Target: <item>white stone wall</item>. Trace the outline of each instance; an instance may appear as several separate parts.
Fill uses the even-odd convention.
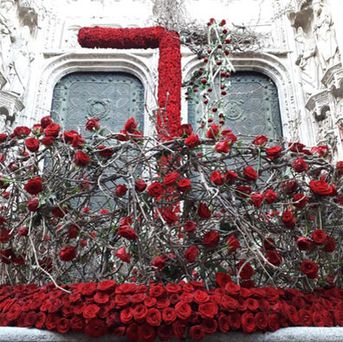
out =
[[[337,158],[343,158],[343,81],[342,56],[339,51],[343,49],[343,3],[339,0],[185,0],[185,9],[188,19],[205,22],[211,17],[220,19],[225,18],[231,25],[247,27],[263,34],[262,43],[263,48],[259,51],[235,54],[233,62],[238,70],[255,70],[266,74],[273,79],[278,88],[283,125],[286,138],[300,140],[309,145],[328,142],[333,147]],[[0,118],[9,125],[15,117],[17,123],[31,124],[49,113],[53,88],[57,81],[67,73],[83,70],[120,70],[131,71],[142,80],[146,90],[146,97],[150,110],[156,107],[157,68],[158,50],[137,51],[93,50],[79,48],[76,38],[78,29],[83,26],[140,27],[153,25],[153,3],[149,0],[0,0]],[[183,48],[183,74],[185,78],[197,66],[198,60]],[[187,107],[183,99],[183,120],[187,122]]]

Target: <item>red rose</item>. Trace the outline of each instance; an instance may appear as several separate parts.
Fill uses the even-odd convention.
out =
[[[134,319],[138,322],[142,322],[146,317],[148,313],[148,311],[147,307],[143,304],[139,304],[133,309],[133,313]]]
[[[138,334],[139,338],[139,341],[144,342],[148,342],[155,341],[156,337],[156,332],[153,326],[151,326],[147,324],[143,324],[139,326]],[[137,341],[137,339],[131,339],[131,341]]]
[[[0,241],[1,243],[5,243],[9,241],[11,237],[10,231],[4,228],[3,227],[0,231]]]
[[[199,341],[203,339],[205,335],[205,332],[201,325],[193,325],[189,330],[189,335],[191,339],[192,340]]]
[[[210,230],[212,231],[207,232],[203,237],[203,245],[206,247],[214,247],[218,245],[220,237],[220,235],[218,231]]]
[[[301,193],[296,193],[298,194],[294,194],[292,200],[293,198],[293,200],[292,204],[297,208],[301,209],[305,207],[307,204],[309,200],[307,196],[306,195]]]
[[[60,250],[59,255],[60,260],[65,261],[67,262],[72,260],[76,258],[77,254],[77,252],[76,247],[72,246],[65,246]]]
[[[21,236],[26,236],[28,235],[28,231],[29,231],[27,227],[23,226],[22,226],[18,228],[18,235]]]
[[[290,194],[294,192],[298,187],[298,182],[297,184],[296,180],[291,179],[291,180],[284,181],[281,183],[281,187],[283,191],[287,194]]]
[[[272,264],[276,266],[279,266],[282,262],[283,259],[282,258],[280,254],[275,250],[268,250],[266,254],[266,259]]]
[[[225,141],[218,142],[215,146],[215,151],[218,153],[228,153],[230,150],[230,146],[229,141],[225,140]]]
[[[24,188],[26,191],[32,195],[36,195],[39,193],[43,191],[43,186],[41,177],[37,176],[29,180],[28,181],[24,186]]]
[[[300,153],[303,152],[303,151],[305,147],[306,146],[301,143],[297,142],[293,142],[288,144],[289,150],[296,153]]]
[[[191,306],[188,303],[180,301],[175,305],[176,316],[182,320],[186,320],[191,316],[192,312]]]
[[[176,171],[172,172],[171,172],[166,175],[163,180],[163,184],[167,186],[173,185],[178,179],[180,176],[180,174]]]
[[[231,170],[227,170],[229,171],[226,171],[224,175],[225,179],[225,181],[231,183],[235,181],[238,177],[238,174],[235,172]]]
[[[162,317],[160,312],[159,310],[154,308],[150,308],[146,317],[146,322],[151,326],[160,326]]]
[[[225,141],[226,141],[231,145],[237,141],[237,136],[234,134],[233,134],[232,130],[228,129],[223,129],[221,133],[222,137],[224,137]]]
[[[120,247],[122,248],[119,248],[115,254],[118,258],[124,262],[129,263],[130,263],[131,257],[132,256],[128,253],[126,251],[125,247]]]
[[[30,128],[29,128],[25,126],[19,126],[14,129],[13,134],[14,136],[19,138],[23,138],[29,135],[31,132]]]
[[[263,146],[268,142],[268,138],[266,136],[262,135],[257,135],[259,136],[256,136],[254,140],[251,142],[255,145],[259,146]]]
[[[142,192],[146,189],[147,185],[144,180],[140,179],[136,179],[135,182],[135,190],[138,192]]]
[[[157,256],[153,258],[151,262],[151,265],[161,270],[165,267],[166,257],[164,256]]]
[[[191,135],[193,133],[193,129],[191,124],[182,124],[179,129],[179,136],[182,137]]]
[[[305,274],[308,278],[313,279],[317,278],[317,274],[319,269],[319,267],[316,263],[311,260],[306,259],[302,261],[300,268],[301,272]]]
[[[338,161],[336,164],[336,171],[339,175],[343,175],[343,161]]]
[[[166,222],[166,223],[171,224],[175,223],[178,220],[178,216],[175,211],[169,208],[165,208],[160,210],[162,217]]]
[[[63,318],[58,318],[56,322],[56,331],[59,333],[63,334],[67,333],[70,329],[70,324],[68,319],[61,317]]]
[[[27,206],[28,210],[32,212],[36,212],[38,210],[39,204],[39,199],[35,197],[36,198],[32,198],[27,201]]]
[[[264,199],[264,195],[259,193],[253,193],[250,195],[250,199],[253,204],[256,208],[260,208],[262,204]]]
[[[210,219],[212,214],[206,203],[201,202],[198,207],[198,211],[197,211],[200,218],[205,219]]]
[[[154,182],[150,184],[147,189],[148,194],[152,197],[156,197],[160,196],[163,192],[163,188],[161,184],[158,182]]]
[[[8,137],[9,136],[5,133],[0,133],[0,143],[2,143],[6,141]]]
[[[308,251],[312,249],[313,245],[312,241],[309,239],[305,237],[298,237],[297,242],[298,248],[301,250]]]
[[[202,318],[214,318],[216,314],[217,316],[218,310],[218,306],[216,303],[212,302],[208,302],[199,305],[199,309],[198,310]]]
[[[184,255],[186,260],[191,263],[195,261],[198,256],[200,252],[198,248],[194,245],[188,247]]]
[[[93,337],[98,337],[103,336],[107,334],[107,328],[106,324],[103,320],[97,319],[92,319],[88,320],[86,325],[85,326],[84,331],[86,335]]]
[[[97,130],[100,128],[100,124],[99,119],[95,118],[92,118],[88,119],[85,126],[86,130],[90,131]]]
[[[218,171],[213,171],[210,176],[210,181],[214,184],[219,186],[223,185],[225,181],[225,177]]]
[[[294,228],[294,227],[296,223],[296,219],[292,211],[288,209],[284,211],[282,215],[282,221],[287,228]]]
[[[129,133],[134,133],[137,129],[138,125],[135,119],[136,118],[130,117],[126,122],[124,128],[124,130],[128,132]]]
[[[125,196],[126,193],[128,189],[126,185],[124,184],[120,184],[116,186],[116,190],[115,192],[117,197],[121,197]]]
[[[193,298],[195,302],[199,304],[208,302],[210,298],[210,297],[206,291],[198,290],[196,290],[193,294]]]
[[[167,324],[169,324],[176,320],[176,314],[175,309],[170,307],[167,307],[163,309],[162,313],[162,317],[163,321]]]
[[[305,162],[305,160],[301,158],[296,158],[292,163],[292,167],[295,171],[300,173],[309,169],[309,165]]]
[[[240,278],[244,279],[242,280],[247,280],[251,278],[254,274],[255,272],[250,263],[245,261],[243,258],[237,265],[237,270],[239,273]]]
[[[330,253],[332,253],[336,248],[336,243],[334,239],[332,237],[328,236],[324,244],[324,251]]]
[[[41,117],[40,123],[43,129],[44,128],[45,128],[52,123],[53,123],[53,121],[51,117],[52,116],[46,116],[42,118]]]
[[[248,333],[253,333],[256,329],[256,325],[255,318],[253,314],[249,312],[244,312],[241,317],[242,328],[243,332]]]
[[[34,152],[38,151],[40,143],[38,139],[34,138],[27,138],[25,141],[25,145],[29,151]]]
[[[311,151],[313,154],[317,154],[319,157],[323,157],[327,155],[329,151],[329,149],[327,145],[321,145],[323,146],[319,146],[313,147],[312,146]]]
[[[50,146],[54,144],[55,140],[56,139],[52,136],[45,136],[47,137],[43,137],[41,140],[41,143],[46,146]]]
[[[258,174],[256,170],[251,166],[247,166],[243,171],[244,176],[249,180],[255,181],[256,179],[257,181],[258,175]]]
[[[267,189],[263,194],[264,198],[268,204],[271,204],[275,202],[278,197],[278,194],[271,189]]]
[[[74,161],[77,166],[84,167],[88,165],[90,163],[91,159],[88,154],[87,154],[82,151],[76,151],[74,157]]]
[[[184,192],[191,190],[191,181],[187,178],[182,178],[184,179],[180,179],[177,183],[177,187],[179,191]]]
[[[314,231],[313,231],[311,235],[312,240],[317,244],[322,245],[320,244],[324,244],[328,236],[327,235],[323,230],[318,229]]]
[[[55,123],[50,123],[44,130],[44,132],[46,136],[50,136],[57,137],[59,133],[60,129],[61,128],[59,124]]]
[[[219,131],[219,126],[215,124],[212,124],[206,133],[206,137],[210,139],[215,139],[217,135],[218,137]]]
[[[323,180],[312,180],[309,182],[309,186],[312,192],[315,194],[323,196],[330,196],[335,194],[335,190],[333,186],[328,184],[328,183]]]
[[[233,235],[231,235],[227,238],[226,242],[228,246],[229,252],[233,253],[234,252],[238,249],[240,248],[240,243],[238,239]]]
[[[265,150],[268,158],[273,160],[279,157],[282,151],[282,147],[280,146],[274,146],[269,148],[268,148]]]
[[[240,185],[236,187],[236,191],[237,195],[238,196],[242,198],[246,198],[250,194],[252,190],[250,186],[242,185]]]
[[[194,148],[200,145],[201,143],[201,142],[198,135],[192,133],[186,138],[184,142],[187,147],[190,148]]]
[[[119,235],[129,240],[136,240],[137,238],[137,234],[136,234],[134,229],[128,225],[123,225],[119,227],[118,231],[118,235]]]
[[[188,221],[186,221],[184,227],[185,232],[190,233],[194,232],[195,231],[197,226],[195,222],[190,220]]]
[[[97,148],[99,155],[104,158],[109,158],[114,154],[114,150],[111,148],[104,145],[98,145]]]

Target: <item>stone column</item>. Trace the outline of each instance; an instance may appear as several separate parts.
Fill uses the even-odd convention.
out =
[[[343,1],[341,0],[328,0],[328,3],[330,11],[331,12],[335,27],[337,43],[339,47],[339,51],[341,52],[341,61],[343,64],[343,23],[342,19],[343,15]]]

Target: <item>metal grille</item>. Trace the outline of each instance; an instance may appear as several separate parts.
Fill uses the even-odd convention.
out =
[[[144,88],[141,82],[134,76],[126,73],[112,72],[78,72],[69,74],[62,78],[56,85],[53,93],[52,110],[53,116],[57,121],[61,123],[64,129],[72,129],[77,130],[80,126],[80,131],[83,132],[83,128],[87,117],[96,117],[100,119],[102,127],[106,127],[112,131],[118,131],[122,129],[125,122],[131,116],[135,117],[140,125],[142,131],[144,127]]]
[[[231,85],[227,95],[224,99],[224,113],[226,116],[226,127],[232,129],[234,133],[246,135],[256,135],[263,134],[273,138],[278,138],[282,137],[282,127],[277,87],[269,77],[263,74],[245,71],[246,72],[237,72],[232,75],[231,80]],[[201,118],[201,101],[198,99],[194,99],[189,102],[188,110],[189,114],[189,121],[194,127],[198,127],[198,122]]]

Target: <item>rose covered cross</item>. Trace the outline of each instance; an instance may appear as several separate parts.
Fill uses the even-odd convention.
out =
[[[158,104],[159,108],[157,118],[157,130],[160,136],[166,139],[177,136],[180,127],[181,95],[181,85],[182,81],[181,74],[181,56],[179,35],[175,32],[169,31],[162,27],[138,28],[115,28],[93,27],[84,27],[79,30],[78,36],[78,40],[81,46],[87,48],[113,48],[120,49],[159,48],[159,61],[158,70],[159,74],[158,87]]]

